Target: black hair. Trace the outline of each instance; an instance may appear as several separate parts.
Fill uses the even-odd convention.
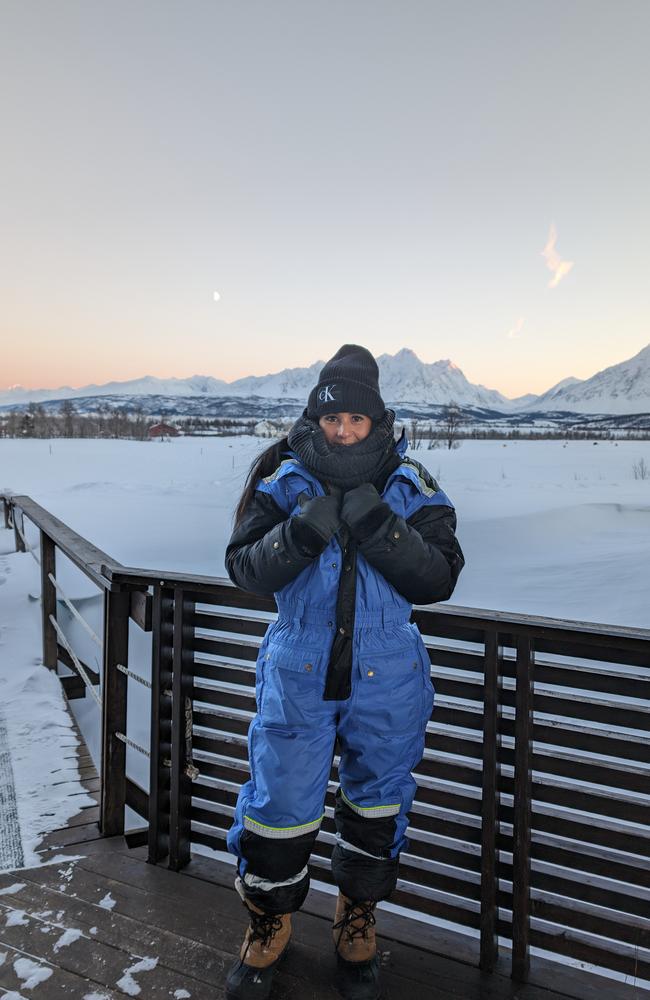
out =
[[[235,511],[234,518],[235,526],[238,526],[255,492],[256,487],[260,480],[270,475],[277,469],[281,462],[284,454],[288,448],[288,440],[286,436],[265,449],[253,462],[249,470],[241,497]]]

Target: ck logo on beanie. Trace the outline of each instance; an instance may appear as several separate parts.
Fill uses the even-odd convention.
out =
[[[379,390],[379,373],[377,364],[372,354],[363,346],[352,344],[344,344],[330,360],[324,365],[319,374],[318,381],[309,394],[306,412],[311,419],[319,420],[321,416],[337,412],[347,412],[365,415],[374,420],[380,420],[385,411],[385,405]]]
[[[319,402],[323,403],[333,401],[335,401],[337,397],[334,394],[334,390],[338,387],[334,384],[332,385],[327,385],[321,388],[318,393],[318,398]]]

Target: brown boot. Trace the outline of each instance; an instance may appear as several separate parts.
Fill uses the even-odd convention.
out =
[[[333,927],[334,942],[338,955],[346,962],[368,962],[376,955],[375,926],[376,922],[374,912],[377,903],[369,901],[354,902],[339,892]]]
[[[253,997],[265,1000],[270,993],[275,967],[287,949],[291,935],[291,914],[274,915],[265,913],[244,897],[243,903],[249,912],[250,920],[240,951],[240,956],[229,971],[226,984],[226,997],[230,1000],[246,1000]]]
[[[345,1000],[377,1000],[380,996],[379,973],[379,963],[376,946],[375,931],[375,901],[353,901],[339,892],[333,928],[333,934],[338,964],[338,988]]]

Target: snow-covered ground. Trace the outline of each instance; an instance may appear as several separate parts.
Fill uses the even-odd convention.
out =
[[[13,552],[13,532],[0,531],[0,868],[30,867],[39,864],[37,849],[44,834],[63,825],[85,805],[94,805],[94,801],[81,787],[75,756],[76,738],[57,676],[41,664],[41,614],[39,602],[27,598],[33,587],[37,569],[30,556]]]
[[[634,479],[633,465],[643,459],[650,468],[650,442],[532,441],[465,441],[458,450],[417,450],[413,455],[432,471],[457,507],[459,536],[467,561],[453,598],[454,604],[629,625],[650,626],[650,479]],[[256,438],[181,438],[166,443],[95,440],[0,440],[0,488],[29,495],[119,561],[129,565],[224,576],[223,556],[231,525],[231,515],[252,458],[266,443]],[[93,594],[93,586],[80,577],[75,594]]]
[[[419,450],[413,454],[430,469],[457,506],[459,537],[467,560],[452,602],[460,605],[646,627],[650,626],[650,480],[634,479],[633,465],[643,459],[650,467],[650,442],[502,442],[464,442],[458,450]],[[120,562],[133,566],[224,576],[223,555],[231,527],[232,513],[251,460],[267,442],[254,438],[180,438],[170,442],[0,440],[0,490],[28,495]],[[0,782],[2,778],[2,728],[11,750],[25,863],[34,863],[38,834],[59,825],[87,801],[68,765],[73,738],[56,678],[40,665],[40,606],[35,598],[40,589],[39,568],[29,554],[13,554],[13,534],[0,528]],[[59,554],[56,575],[96,632],[101,634],[101,601],[96,587]],[[129,680],[128,735],[139,744],[148,746],[149,708],[145,690]],[[61,604],[58,619],[81,658],[99,670],[99,650]],[[74,701],[74,710],[92,754],[98,763],[99,712],[92,698]],[[150,636],[131,626],[129,658],[130,667],[146,677],[150,668]],[[127,772],[145,788],[149,785],[147,760],[128,747]],[[44,789],[58,778],[70,779],[49,796]],[[37,532],[26,522],[28,540],[37,543]]]

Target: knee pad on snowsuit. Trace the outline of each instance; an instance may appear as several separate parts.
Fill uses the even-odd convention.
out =
[[[238,868],[246,898],[266,913],[273,914],[291,913],[301,908],[309,890],[309,878],[307,864],[312,851],[317,831],[294,838],[276,840],[263,837],[244,829],[239,839],[238,849],[240,860]]]

